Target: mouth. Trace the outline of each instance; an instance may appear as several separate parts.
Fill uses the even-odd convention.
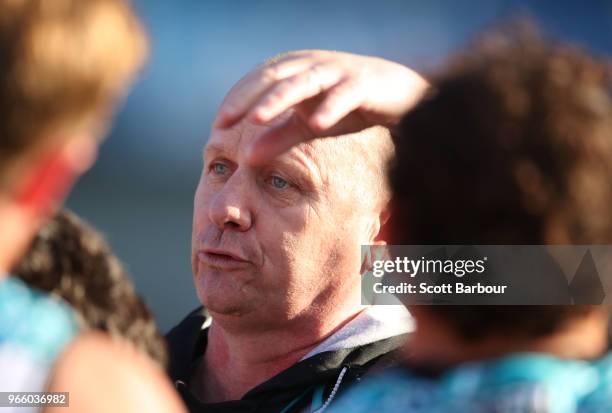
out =
[[[243,268],[251,263],[247,260],[240,256],[228,251],[212,249],[204,249],[197,252],[198,260],[205,265],[221,269],[234,269]]]

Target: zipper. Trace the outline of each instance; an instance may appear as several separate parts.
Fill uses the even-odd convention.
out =
[[[344,377],[348,370],[348,366],[344,366],[341,371],[333,387],[331,392],[326,400],[321,407],[313,411],[312,413],[321,413],[325,411],[335,397],[338,391]]]

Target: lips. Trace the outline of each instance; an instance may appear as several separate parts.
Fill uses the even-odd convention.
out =
[[[197,254],[198,260],[205,265],[222,269],[232,269],[243,268],[249,265],[250,261],[245,258],[241,255],[231,251],[220,249],[204,248],[206,249],[199,250]]]

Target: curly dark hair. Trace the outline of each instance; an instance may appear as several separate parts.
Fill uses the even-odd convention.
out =
[[[397,160],[389,175],[394,194],[393,243],[430,245],[467,244],[484,245],[607,244],[612,242],[612,111],[610,67],[607,63],[578,48],[558,43],[540,34],[532,22],[514,21],[481,37],[465,51],[452,59],[444,72],[433,78],[431,92],[399,123],[396,142]],[[524,333],[529,336],[550,334],[569,318],[591,311],[589,307],[454,307],[436,306],[431,309],[451,321],[465,337],[476,337],[496,331]]]
[[[101,330],[116,338],[121,338],[130,342],[165,368],[167,364],[167,351],[165,342],[147,306],[137,294],[120,261],[114,254],[102,235],[70,211],[65,210],[60,212],[40,230],[27,253],[11,272],[31,286],[50,293],[63,299],[72,306],[83,329]]]

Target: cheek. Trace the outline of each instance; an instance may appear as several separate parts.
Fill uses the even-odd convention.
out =
[[[280,209],[268,208],[262,208],[258,213],[255,227],[258,241],[261,246],[265,258],[263,270],[264,274],[277,284],[289,282],[296,270],[297,264],[304,255],[304,247],[307,243],[309,227],[307,218],[308,216],[307,209],[303,207],[293,207]]]
[[[204,221],[205,223],[208,219],[208,204],[211,197],[211,191],[204,182],[204,176],[202,176],[199,182],[195,192],[193,204],[193,228],[195,233],[196,227],[201,226]]]
[[[269,242],[266,243],[268,254],[274,262],[276,267],[286,275],[285,280],[286,284],[295,288],[308,289],[316,288],[322,270],[321,265],[325,260],[326,252],[334,235],[329,229],[324,216],[321,212],[308,206],[300,209],[295,209],[289,214],[285,214],[286,210],[278,213],[275,222],[284,224],[278,226],[274,234],[270,234]]]
[[[339,276],[347,276],[359,273],[361,258],[361,243],[363,238],[362,223],[354,217],[354,212],[347,212],[342,215],[337,214],[339,208],[327,210],[327,218],[320,221],[309,235],[308,243],[311,247],[312,265],[316,267],[321,277],[330,282],[337,282]]]
[[[194,256],[197,244],[197,237],[209,223],[208,208],[208,200],[211,197],[206,193],[206,189],[201,180],[200,180],[194,196],[192,223],[192,261],[195,266],[195,261],[196,257]]]

